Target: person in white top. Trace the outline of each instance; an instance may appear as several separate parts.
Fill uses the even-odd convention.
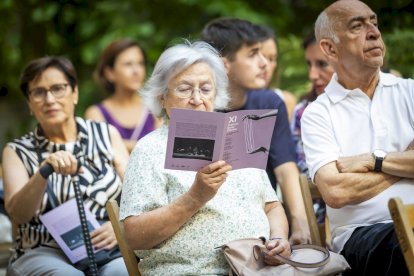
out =
[[[333,249],[343,255],[353,269],[343,275],[409,275],[395,233],[387,206],[388,200],[392,197],[399,197],[406,203],[414,203],[414,80],[404,79],[380,72],[385,52],[385,48],[378,26],[377,16],[367,5],[359,1],[351,0],[334,2],[320,14],[315,24],[315,33],[321,49],[336,72],[323,94],[306,109],[302,118],[302,136],[306,158],[311,176],[328,206],[327,210],[331,225]]]

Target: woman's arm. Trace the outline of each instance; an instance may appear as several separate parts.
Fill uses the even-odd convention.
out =
[[[38,171],[30,178],[24,165],[13,149],[7,146],[6,146],[3,152],[3,174],[5,197],[5,207],[12,221],[18,224],[28,222],[38,211],[47,186],[47,181],[42,177]],[[43,165],[47,163],[51,164],[55,172],[65,175],[74,174],[77,170],[77,161],[71,153],[63,151],[59,151],[50,155],[42,164]]]
[[[107,125],[109,126],[109,131],[114,157],[114,163],[115,169],[116,171],[123,181],[125,171],[129,156],[129,153],[117,129],[111,125]]]
[[[185,193],[169,204],[160,208],[134,216],[127,217],[124,221],[125,235],[127,242],[132,249],[137,250],[151,249],[163,241],[172,236],[201,208],[211,199],[213,198],[227,177],[227,173],[232,167],[223,161],[217,161],[202,168],[196,175],[194,182],[188,192]]]
[[[265,258],[265,262],[270,265],[277,265],[281,263],[272,256],[277,254],[285,257],[289,257],[291,252],[290,244],[288,240],[288,232],[289,230],[288,223],[284,209],[280,202],[271,202],[265,204],[265,211],[269,221],[270,229],[270,237],[269,242],[265,245],[269,251]]]
[[[270,202],[265,204],[265,212],[268,218],[270,227],[270,238],[279,238],[288,239],[288,235],[289,229],[287,218],[283,207],[281,203],[279,202]]]

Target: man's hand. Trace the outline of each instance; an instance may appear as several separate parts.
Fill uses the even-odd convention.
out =
[[[97,250],[102,248],[106,250],[110,250],[118,244],[116,238],[113,228],[110,222],[109,221],[102,224],[101,227],[95,230],[90,233],[91,237],[91,241],[94,246]]]
[[[274,257],[275,255],[279,255],[286,258],[289,258],[291,254],[291,249],[289,241],[285,239],[274,239],[276,240],[271,240],[267,242],[266,247],[269,251],[265,256],[264,260],[267,265],[271,265],[276,266],[282,264],[279,260]]]
[[[293,220],[292,223],[292,228],[291,226],[292,233],[289,239],[289,241],[291,245],[304,244],[309,244],[311,243],[311,239],[307,221],[303,221],[303,219],[300,223],[298,220]]]
[[[310,234],[305,232],[305,231],[300,230],[298,231],[292,232],[291,237],[290,235],[289,241],[291,245],[305,244],[309,244],[311,243]]]
[[[340,173],[366,173],[374,170],[375,161],[371,153],[366,153],[360,155],[345,157],[339,157],[336,163],[337,168]]]

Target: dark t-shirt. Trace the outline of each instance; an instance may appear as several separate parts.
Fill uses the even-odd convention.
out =
[[[273,187],[275,188],[277,182],[273,170],[280,165],[289,162],[296,162],[296,154],[293,139],[291,133],[287,114],[286,107],[283,101],[275,92],[268,90],[255,90],[247,93],[247,99],[245,105],[238,110],[272,109],[278,109],[278,113],[273,133],[269,152],[269,156],[266,170]],[[221,112],[225,112],[236,111],[234,110],[224,110],[226,111],[218,110]]]

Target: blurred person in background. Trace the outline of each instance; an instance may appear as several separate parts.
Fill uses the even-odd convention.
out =
[[[266,171],[274,189],[279,185],[282,192],[283,198],[290,222],[290,244],[310,243],[310,234],[299,182],[299,173],[296,163],[296,155],[286,110],[284,102],[274,92],[264,88],[267,83],[266,75],[268,63],[261,50],[262,44],[265,39],[258,26],[246,20],[235,18],[217,18],[206,24],[202,32],[202,39],[209,43],[221,53],[227,72],[229,83],[230,102],[226,109],[216,109],[222,112],[227,112],[238,110],[270,109],[278,110],[277,118],[272,136]]]
[[[261,50],[264,57],[268,60],[268,64],[266,68],[265,81],[266,79],[266,88],[273,90],[285,103],[288,116],[288,120],[291,120],[294,108],[297,102],[295,95],[288,91],[282,90],[278,88],[273,88],[271,87],[276,77],[277,71],[279,52],[277,39],[273,30],[266,26],[262,25],[258,25],[259,31],[263,33],[265,39],[262,43],[262,47]]]
[[[138,43],[129,39],[122,39],[113,42],[104,50],[98,62],[95,72],[95,80],[111,95],[100,103],[89,107],[84,114],[87,119],[106,122],[117,128],[130,152],[135,145],[136,141],[157,127],[159,123],[145,106],[138,92],[144,81],[146,76],[146,56],[144,51]]]
[[[298,158],[297,163],[301,173],[307,174],[308,170],[303,149],[303,143],[301,137],[301,118],[305,108],[321,94],[324,93],[325,88],[331,79],[334,73],[334,69],[329,64],[327,59],[320,48],[317,42],[313,30],[305,39],[303,42],[303,48],[305,51],[305,56],[308,68],[308,76],[312,86],[310,91],[306,95],[302,97],[300,102],[296,106],[293,113],[291,124],[291,128],[296,147],[297,157]]]

